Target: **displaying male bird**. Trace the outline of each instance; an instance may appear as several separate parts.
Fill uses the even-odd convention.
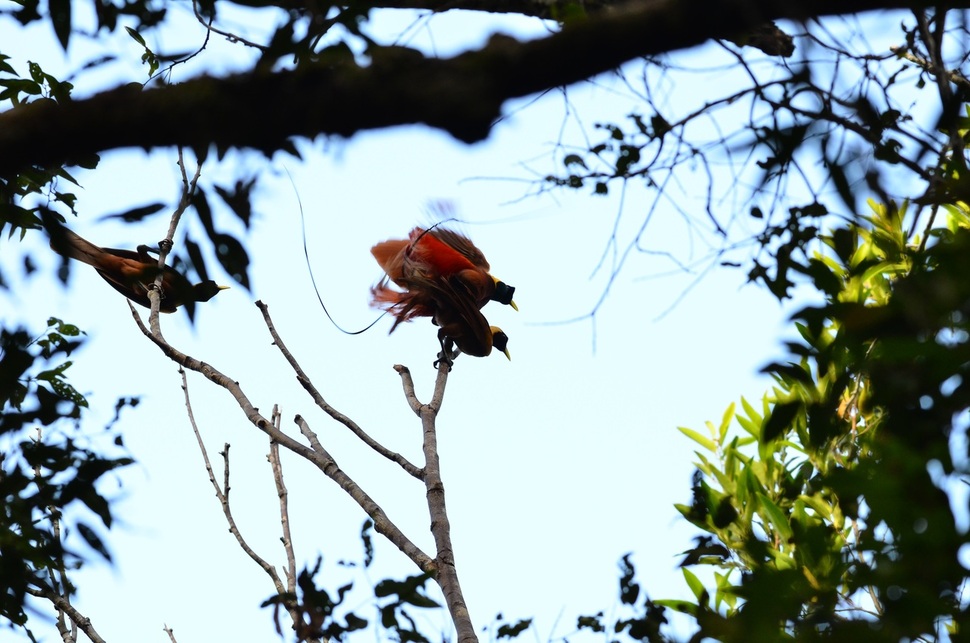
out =
[[[466,237],[449,229],[437,228],[426,230],[416,226],[411,232],[408,239],[394,239],[381,242],[372,247],[371,252],[386,274],[385,278],[372,289],[373,305],[387,309],[397,317],[392,332],[399,323],[420,316],[433,316],[434,311],[422,286],[439,279],[447,279],[464,291],[480,308],[492,300],[518,308],[512,299],[515,289],[489,274],[489,265],[482,252]],[[402,288],[404,292],[390,288],[389,281]]]
[[[86,240],[64,226],[49,213],[43,217],[44,224],[50,236],[50,247],[63,256],[80,261],[92,266],[112,287],[131,300],[145,307],[151,307],[148,292],[153,286],[156,278],[161,270],[163,275],[160,294],[160,312],[173,313],[180,305],[193,306],[195,302],[208,301],[220,291],[229,288],[208,280],[193,285],[184,275],[169,266],[159,269],[157,258],[150,255],[148,246],[139,245],[136,251],[100,247]]]
[[[392,239],[377,244],[370,250],[387,275],[372,290],[372,305],[386,309],[397,317],[391,332],[402,322],[421,316],[428,316],[440,327],[439,338],[446,355],[450,352],[448,344],[452,343],[462,351],[475,356],[487,356],[494,346],[508,355],[506,334],[496,327],[490,326],[479,310],[489,301],[494,300],[517,309],[512,298],[515,289],[489,274],[489,265],[482,252],[466,237],[456,232],[441,228],[424,229],[415,227],[407,240]],[[390,288],[391,282],[404,290]]]

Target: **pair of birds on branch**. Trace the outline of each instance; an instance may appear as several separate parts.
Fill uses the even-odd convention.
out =
[[[466,236],[440,226],[427,229],[415,227],[407,239],[392,239],[377,244],[370,250],[386,275],[372,290],[372,305],[386,310],[396,317],[391,332],[401,323],[417,317],[429,317],[439,328],[438,337],[442,347],[442,359],[450,362],[454,346],[462,353],[480,357],[488,356],[494,347],[509,357],[507,336],[500,328],[490,325],[480,310],[490,300],[517,308],[512,298],[515,289],[494,277],[488,272],[490,267],[482,252]],[[402,290],[391,288],[392,282]]]
[[[417,317],[428,317],[439,327],[438,336],[445,360],[450,362],[454,348],[473,356],[488,356],[494,348],[509,356],[507,335],[498,327],[490,325],[481,312],[483,305],[493,300],[516,308],[512,298],[515,289],[489,274],[489,265],[483,254],[467,237],[448,229],[436,227],[428,229],[413,228],[408,239],[392,239],[377,244],[370,250],[386,275],[372,290],[372,305],[386,310],[396,317],[391,332],[401,323]],[[55,215],[47,211],[41,219],[50,237],[51,247],[61,255],[91,265],[111,286],[131,300],[145,307],[150,307],[149,293],[161,273],[160,312],[172,313],[180,306],[192,307],[195,303],[208,301],[226,287],[209,280],[194,284],[171,266],[161,267],[147,246],[141,245],[135,251],[100,247],[84,239],[64,226]],[[400,290],[390,287],[394,283]]]

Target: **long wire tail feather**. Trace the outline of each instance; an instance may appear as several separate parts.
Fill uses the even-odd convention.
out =
[[[296,193],[301,221],[301,227],[302,243],[307,267],[313,288],[319,303],[325,314],[334,327],[344,334],[351,335],[358,335],[364,333],[375,325],[388,313],[386,311],[379,316],[364,328],[356,331],[350,331],[345,329],[335,321],[326,306],[319,291],[309,256],[305,223],[305,215],[301,200],[294,181],[288,170],[284,169]]]

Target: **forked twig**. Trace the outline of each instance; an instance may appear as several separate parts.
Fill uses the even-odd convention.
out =
[[[238,382],[208,364],[181,352],[166,341],[163,337],[153,334],[141,319],[134,307],[130,306],[133,318],[139,329],[148,338],[170,359],[184,368],[200,373],[207,379],[230,393],[245,416],[254,426],[280,445],[306,460],[330,477],[336,472],[346,477],[332,459],[299,442],[276,427],[254,406]],[[377,531],[386,537],[422,570],[433,572],[435,565],[434,561],[404,534],[377,504],[364,493],[351,496],[371,518]]]
[[[268,311],[268,306],[261,301],[257,301],[256,305],[260,310],[275,344],[296,374],[298,381],[320,408],[336,421],[344,425],[362,441],[379,454],[401,466],[404,470],[415,478],[422,479],[423,471],[412,463],[404,456],[388,449],[372,438],[351,419],[331,406],[323,397],[309,379],[297,361],[287,348],[277,332]]]
[[[197,426],[192,409],[185,371],[180,368],[179,373],[182,379],[182,386],[184,393],[187,415],[201,452],[208,477],[222,508],[230,530],[239,545],[247,555],[263,569],[271,579],[278,593],[284,593],[286,589],[274,567],[254,551],[245,540],[234,519],[229,501],[229,443],[225,443],[224,448],[220,453],[224,460],[224,480],[222,488],[216,479],[205,445]]]

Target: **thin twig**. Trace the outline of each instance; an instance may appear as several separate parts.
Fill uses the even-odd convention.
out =
[[[417,397],[415,391],[414,383],[409,369],[405,366],[399,364],[392,367],[397,371],[401,378],[406,400],[412,410],[416,415],[420,415],[422,404]]]
[[[286,347],[276,330],[268,311],[268,306],[261,301],[257,301],[256,305],[260,310],[275,344],[297,375],[297,380],[309,394],[316,404],[333,419],[347,427],[356,436],[380,455],[398,464],[408,473],[418,479],[422,479],[422,470],[409,461],[406,457],[385,447],[372,438],[351,419],[338,411],[329,404],[311,382],[294,357]]]
[[[184,393],[187,414],[201,452],[207,474],[222,508],[231,532],[244,552],[269,575],[278,593],[283,594],[286,590],[274,567],[261,557],[249,546],[235,522],[231,509],[228,496],[229,484],[229,443],[225,444],[224,450],[220,454],[224,459],[225,465],[224,488],[220,488],[211,465],[204,442],[201,437],[192,409],[187,384],[187,379],[184,369],[180,368],[179,372],[182,378],[182,386]]]
[[[288,511],[288,493],[284,481],[279,449],[279,444],[271,439],[270,444],[270,451],[267,458],[271,466],[280,504],[280,509],[282,536],[280,540],[283,544],[287,561],[287,566],[285,570],[287,593],[290,598],[285,601],[285,606],[291,617],[293,624],[293,628],[298,634],[307,628],[301,607],[296,599],[296,562],[290,527]],[[281,426],[281,416],[278,406],[274,404],[271,420],[275,428],[279,430]],[[319,638],[300,638],[306,643],[320,643]]]
[[[173,630],[166,625],[168,624],[163,624],[163,630],[169,637],[171,643],[177,643]]]

